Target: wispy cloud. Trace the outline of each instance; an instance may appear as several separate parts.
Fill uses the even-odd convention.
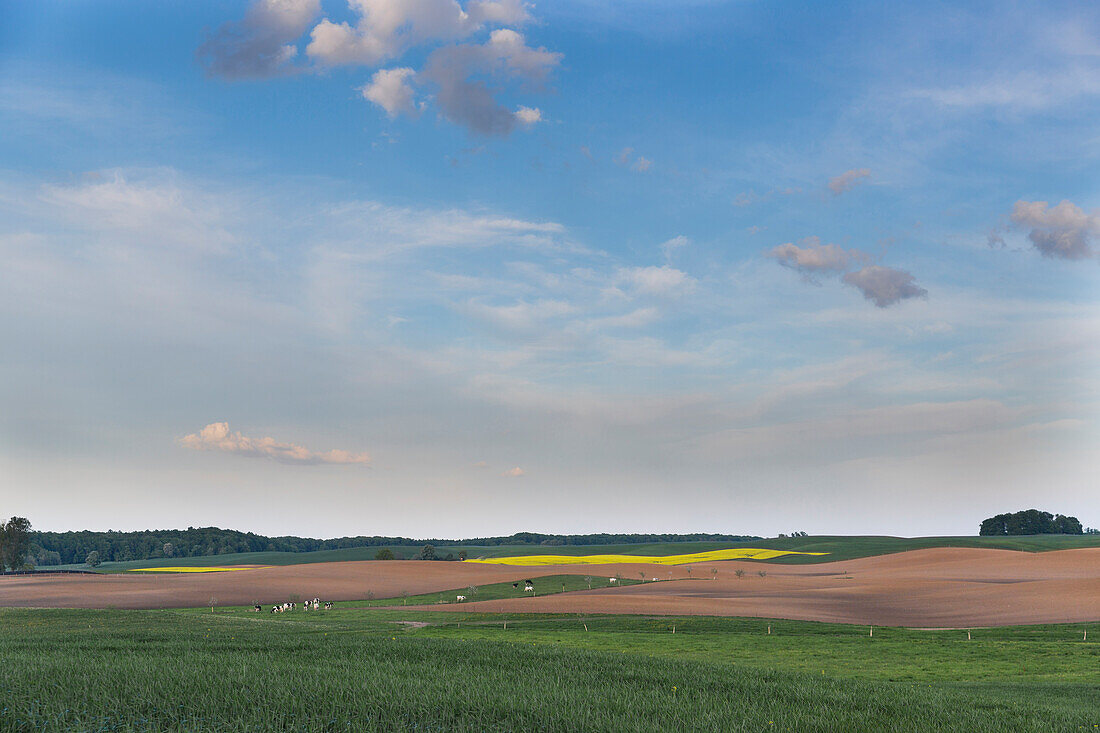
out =
[[[239,432],[230,432],[228,422],[210,423],[197,433],[189,434],[178,440],[181,446],[194,450],[217,451],[252,457],[267,457],[283,463],[310,465],[323,464],[366,464],[370,462],[369,454],[362,452],[357,453],[336,449],[323,452],[313,451],[303,446],[290,443],[279,442],[270,437],[251,438]]]
[[[866,181],[871,176],[871,171],[865,167],[861,169],[852,169],[830,179],[827,186],[834,195],[839,195]]]

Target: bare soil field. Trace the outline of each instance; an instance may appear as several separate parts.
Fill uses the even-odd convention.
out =
[[[535,568],[450,562],[389,561],[325,563],[249,569],[221,573],[0,577],[0,606],[156,608],[203,606],[214,596],[220,606],[280,602],[292,595],[338,600],[364,599],[370,591],[378,598],[438,591],[553,574],[589,575],[605,579],[619,572],[626,578],[658,578],[661,582],[517,599],[430,606],[432,610],[504,612],[544,612],[746,616],[914,627],[956,627],[1100,621],[1100,548],[1031,553],[983,549],[936,548],[837,562],[799,566],[740,561],[729,561],[672,567],[644,564],[542,566]]]

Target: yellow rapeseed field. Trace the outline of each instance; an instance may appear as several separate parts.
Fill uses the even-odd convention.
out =
[[[534,566],[553,565],[639,563],[666,565],[678,565],[692,563],[742,559],[765,560],[787,555],[824,555],[829,553],[800,552],[752,548],[735,548],[686,554],[659,556],[652,556],[617,554],[572,556],[568,555],[536,555],[469,559],[465,562],[508,565]]]
[[[159,567],[130,569],[128,572],[160,572],[183,573],[222,572],[251,569],[260,569],[257,567],[208,567],[204,566],[184,567],[180,566],[178,567]]]

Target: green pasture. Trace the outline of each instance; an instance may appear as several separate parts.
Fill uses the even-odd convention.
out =
[[[774,563],[807,564],[834,561],[938,547],[974,547],[1035,552],[1088,547],[1100,547],[1100,535],[1036,535],[1008,537],[925,537],[911,538],[876,536],[816,536],[792,538],[775,538],[741,542],[696,542],[610,545],[560,546],[527,545],[477,546],[469,545],[436,547],[437,556],[443,557],[450,553],[456,557],[464,549],[470,559],[543,554],[577,555],[598,554],[629,554],[643,556],[682,554],[740,547],[749,547],[827,553],[821,556],[794,555],[767,560]],[[210,556],[104,563],[97,569],[101,572],[120,572],[132,569],[165,566],[211,566],[237,564],[283,565],[340,561],[373,560],[380,547],[365,547],[300,553],[286,552],[235,553]],[[398,559],[414,559],[421,548],[409,546],[388,546]],[[62,568],[83,569],[83,565],[67,565]]]
[[[523,616],[343,608],[321,613],[257,614],[239,610],[132,611],[0,610],[0,731],[286,731],[687,730],[728,731],[813,730],[871,730],[1034,731],[1091,729],[1100,723],[1100,695],[1094,683],[1100,657],[1095,643],[1080,641],[1080,625],[975,630],[967,643],[964,633],[878,629],[868,638],[866,628],[757,619]]]

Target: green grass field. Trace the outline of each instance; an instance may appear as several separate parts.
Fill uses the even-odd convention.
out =
[[[350,730],[482,731],[487,730],[702,730],[725,731],[816,730],[985,730],[1008,731],[1091,730],[1100,723],[1099,646],[1081,640],[1083,626],[1069,625],[975,630],[969,642],[962,631],[926,632],[879,628],[872,639],[864,627],[753,619],[541,616],[503,616],[345,607],[326,612],[257,614],[241,610],[127,611],[0,610],[0,731]]]
[[[1013,537],[927,537],[913,538],[866,536],[817,536],[794,538],[765,539],[738,543],[704,542],[610,545],[560,546],[522,545],[439,547],[436,553],[441,556],[465,550],[470,558],[480,558],[543,554],[581,555],[590,554],[625,554],[656,556],[700,552],[735,547],[748,547],[829,553],[821,556],[794,555],[767,561],[792,564],[803,564],[846,560],[869,556],[936,547],[976,547],[1034,552],[1086,547],[1100,547],[1100,535],[1038,535]],[[211,566],[236,564],[285,565],[324,562],[373,560],[380,547],[366,547],[302,553],[275,552],[237,553],[198,557],[103,563],[97,570],[101,572],[120,572],[132,569],[162,566]],[[418,547],[398,546],[390,548],[398,559],[413,559],[420,552]],[[83,565],[59,566],[71,569],[84,569]]]

